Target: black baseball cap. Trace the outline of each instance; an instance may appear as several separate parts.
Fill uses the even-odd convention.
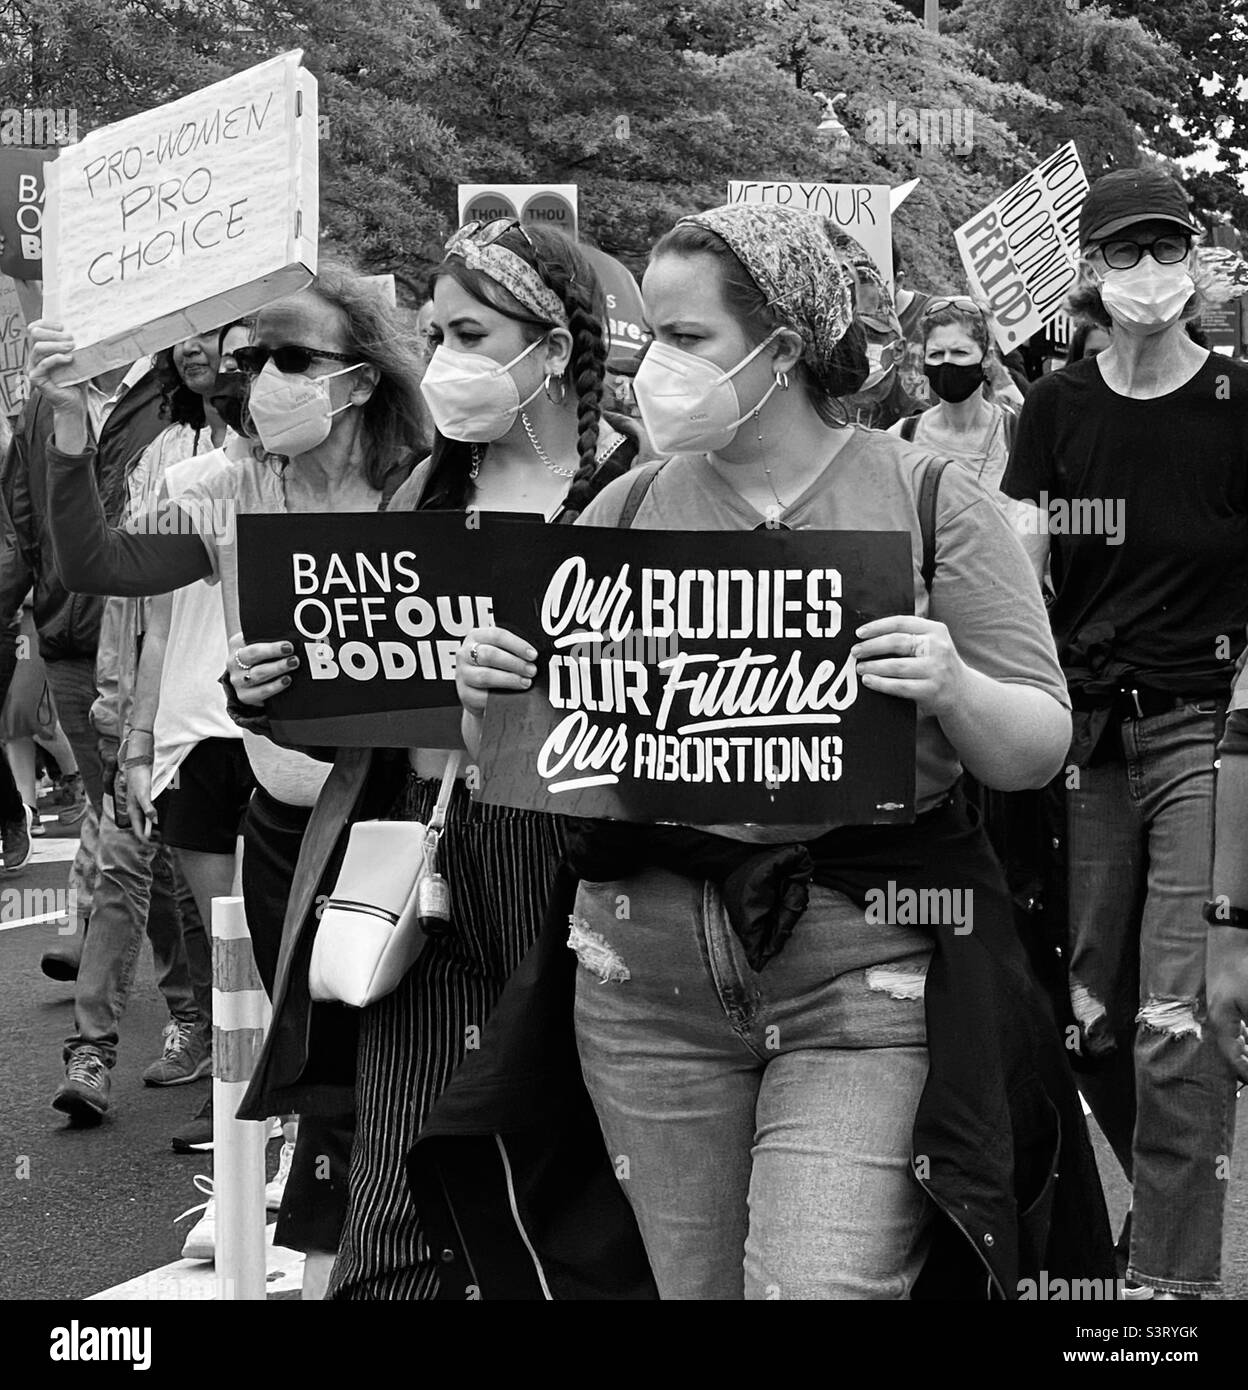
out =
[[[1128,169],[1108,173],[1092,183],[1082,205],[1079,224],[1079,240],[1081,248],[1139,222],[1158,220],[1170,222],[1195,236],[1202,229],[1191,220],[1185,193],[1176,181],[1158,170],[1148,169]]]

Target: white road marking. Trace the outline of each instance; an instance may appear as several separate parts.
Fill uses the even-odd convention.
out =
[[[67,921],[67,914],[63,911],[38,915],[9,922],[0,922],[0,932],[9,930],[28,925],[50,922]]]

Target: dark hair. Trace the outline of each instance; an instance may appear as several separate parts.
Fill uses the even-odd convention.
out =
[[[580,512],[606,483],[625,470],[627,462],[598,469],[596,458],[607,353],[607,309],[605,295],[595,272],[571,240],[555,230],[533,225],[522,231],[516,226],[494,243],[518,255],[538,273],[566,309],[573,347],[564,385],[576,393],[579,465],[563,505],[569,512]],[[527,327],[525,341],[534,342],[558,325],[533,314],[486,272],[470,268],[461,257],[450,254],[433,274],[431,284],[444,275],[453,279],[473,298]],[[458,509],[467,505],[473,489],[470,477],[472,445],[435,435],[429,480],[421,504],[422,508]]]
[[[203,398],[184,383],[174,361],[174,348],[166,348],[154,353],[152,360],[152,370],[161,389],[161,399],[159,409],[160,418],[167,420],[174,426],[185,425],[198,430],[205,426],[206,420]]]
[[[322,259],[310,289],[326,302],[341,310],[345,318],[344,351],[377,369],[379,379],[368,401],[361,407],[365,453],[365,468],[370,485],[381,491],[388,476],[397,468],[408,468],[428,451],[428,431],[423,401],[419,389],[420,361],[410,336],[404,331],[384,295],[348,264]]]
[[[720,236],[696,223],[680,223],[658,240],[651,253],[651,262],[665,254],[686,255],[707,254],[719,264],[723,300],[744,331],[751,346],[756,346],[778,327],[796,329],[795,325],[774,307],[738,257]],[[814,409],[829,426],[845,426],[847,417],[838,399],[858,392],[869,375],[865,332],[855,317],[835,347],[830,363],[819,370],[802,357],[796,373]]]
[[[1086,356],[1088,339],[1094,331],[1110,332],[1110,328],[1105,325],[1084,321],[1079,324],[1072,335],[1066,358],[1066,365],[1081,360]]]

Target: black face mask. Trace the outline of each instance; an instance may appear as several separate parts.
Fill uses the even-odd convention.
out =
[[[940,399],[953,403],[960,403],[970,397],[986,380],[983,363],[963,364],[945,362],[937,365],[925,365],[923,371],[933,391]]]

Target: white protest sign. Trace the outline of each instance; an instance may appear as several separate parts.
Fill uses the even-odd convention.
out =
[[[917,176],[904,184],[890,188],[890,212],[895,213],[908,196],[913,192],[921,180]]]
[[[1003,351],[1010,351],[1042,329],[1057,314],[1075,278],[1078,253],[1078,219],[1088,182],[1073,140],[1057,150],[1041,164],[955,232],[955,239],[973,294],[991,306],[997,339]]]
[[[475,221],[487,222],[502,217],[514,217],[523,223],[553,227],[575,240],[578,234],[578,185],[534,184],[501,184],[462,184],[458,186],[458,212],[460,225]]]
[[[317,83],[301,66],[298,49],[166,105],[90,133],[48,165],[44,233],[45,317],[62,323],[77,341],[74,364],[54,374],[61,383],[77,382],[248,314],[307,285],[315,274],[318,227]]]
[[[18,296],[16,284],[9,276],[0,274],[0,415],[11,416],[19,413],[28,393],[26,369],[28,345],[26,322]]]
[[[891,289],[893,282],[891,235],[890,189],[887,185],[835,184],[808,182],[750,182],[733,180],[729,182],[727,202],[731,203],[776,204],[813,212],[829,218],[860,243],[876,264]]]

